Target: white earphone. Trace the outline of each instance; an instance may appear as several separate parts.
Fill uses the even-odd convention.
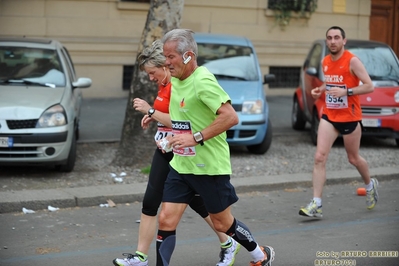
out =
[[[162,85],[166,85],[168,83],[164,83],[164,82],[167,77],[167,73],[165,67],[163,67],[163,68],[165,75],[161,82]]]
[[[186,59],[185,57],[186,52],[187,53],[186,51],[183,55],[183,60],[184,58],[183,64],[185,64],[185,65],[189,63],[191,61],[192,57],[190,56],[189,55]]]
[[[193,57],[189,56],[182,62],[185,64],[187,64],[192,58]]]

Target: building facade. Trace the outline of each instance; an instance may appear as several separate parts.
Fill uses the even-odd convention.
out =
[[[120,0],[0,0],[0,35],[7,36],[45,37],[58,39],[66,46],[74,61],[78,76],[92,77],[93,83],[90,89],[82,90],[86,98],[106,97],[126,97],[129,92],[129,83],[141,36],[146,20],[149,7],[148,1]],[[268,9],[270,0],[185,0],[181,27],[191,29],[197,32],[206,32],[232,34],[246,36],[254,43],[263,73],[275,73],[281,81],[264,88],[268,92],[296,87],[299,70],[313,40],[323,38],[328,27],[335,25],[343,27],[347,34],[347,38],[358,39],[369,39],[369,25],[371,10],[371,0],[317,0],[317,8],[308,19],[298,18],[298,13],[292,12],[292,17],[288,25],[284,27],[277,26],[273,10]]]

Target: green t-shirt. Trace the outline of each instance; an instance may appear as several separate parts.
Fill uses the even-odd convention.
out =
[[[216,113],[223,103],[229,102],[230,98],[219,84],[214,76],[204,67],[198,67],[189,77],[184,80],[180,80],[176,78],[172,78],[172,90],[169,110],[174,134],[194,133],[202,130],[210,125],[217,117]],[[216,175],[231,175],[231,169],[229,145],[226,140],[226,131],[217,136],[206,141],[203,146],[199,145],[183,149],[174,149],[174,156],[170,164],[179,174]]]

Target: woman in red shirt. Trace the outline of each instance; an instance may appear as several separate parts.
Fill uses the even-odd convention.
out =
[[[123,259],[113,259],[114,266],[144,266],[148,265],[148,252],[156,231],[157,225],[157,213],[162,200],[164,184],[169,172],[169,163],[173,156],[173,152],[168,152],[164,153],[160,147],[157,147],[153,156],[147,187],[144,196],[140,225],[139,230],[138,245],[135,254],[126,253],[122,254],[127,257]],[[149,79],[157,83],[159,88],[157,96],[152,107],[144,99],[136,98],[133,101],[133,107],[138,111],[144,114],[141,123],[143,129],[147,129],[149,124],[153,121],[157,122],[158,129],[154,137],[158,146],[160,140],[164,138],[172,132],[171,127],[172,126],[169,114],[169,106],[171,90],[171,75],[168,68],[164,67],[165,59],[163,52],[163,44],[157,41],[141,53],[138,58],[140,70],[145,71],[149,75]],[[204,218],[217,235],[221,244],[220,261],[215,265],[220,266],[234,265],[235,255],[239,252],[240,246],[234,239],[222,233],[215,231],[211,220],[201,197],[197,194],[190,203],[191,208]],[[162,265],[162,261],[157,258],[157,265]]]

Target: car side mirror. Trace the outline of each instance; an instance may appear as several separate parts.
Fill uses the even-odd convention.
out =
[[[306,69],[306,72],[308,75],[317,77],[318,76],[318,72],[316,68],[312,67],[310,67]]]
[[[275,75],[273,74],[265,74],[264,76],[264,80],[263,84],[265,84],[275,81]]]
[[[92,82],[93,81],[89,78],[78,78],[78,80],[77,81],[72,83],[73,88],[87,88],[91,86]]]

